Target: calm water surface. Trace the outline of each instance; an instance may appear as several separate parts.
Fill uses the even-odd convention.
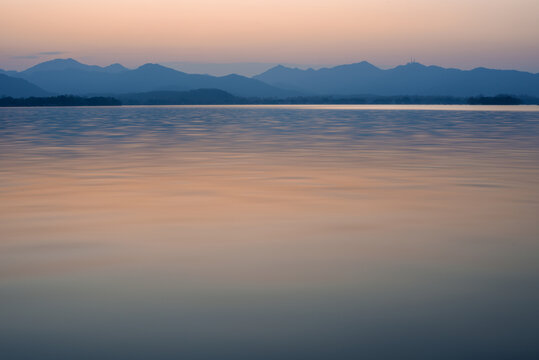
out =
[[[258,359],[539,359],[539,112],[536,108],[443,107],[251,107],[0,108],[0,359]]]

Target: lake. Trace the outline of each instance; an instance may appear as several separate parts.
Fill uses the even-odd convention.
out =
[[[401,106],[150,106],[146,107],[0,108],[0,359],[236,359],[539,359],[539,107]]]

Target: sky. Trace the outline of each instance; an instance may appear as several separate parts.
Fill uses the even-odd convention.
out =
[[[103,65],[119,62],[129,67],[135,67],[147,62],[224,64],[229,63],[270,63],[334,65],[366,60],[384,69],[405,63],[412,57],[420,63],[467,69],[480,66],[539,72],[539,0],[533,0],[363,0],[128,0],[1,0],[0,5],[0,68],[20,70],[46,60],[71,57],[85,63]]]

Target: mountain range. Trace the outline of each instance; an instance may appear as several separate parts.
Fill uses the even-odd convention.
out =
[[[388,69],[381,69],[365,61],[357,63],[328,68],[303,70],[279,65],[251,78],[234,74],[219,76],[186,73],[157,64],[146,64],[134,69],[129,69],[119,64],[114,64],[104,67],[84,64],[72,59],[57,59],[38,64],[21,72],[0,70],[0,96],[22,97],[64,94],[81,95],[102,95],[113,96],[124,94],[193,90],[200,89],[217,89],[228,92],[234,96],[254,98],[285,98],[295,96],[336,95],[340,96],[369,94],[384,96],[407,95],[434,96],[465,96],[506,94],[539,96],[539,74],[512,70],[498,70],[483,68],[463,70],[433,66],[427,66],[414,62]]]
[[[539,96],[539,74],[510,70],[498,70],[483,68],[478,68],[471,70],[448,69],[437,66],[426,66],[419,63],[413,62],[390,69],[384,70],[364,61],[359,63],[344,65],[316,70],[310,69],[305,70],[277,66],[253,78],[284,89],[291,89],[301,92],[310,92],[318,94],[348,95],[371,94],[391,96],[398,95],[455,96],[472,96],[480,94],[492,96],[498,94],[507,94]]]
[[[88,95],[109,95],[140,92],[163,91],[184,91],[205,88],[211,88],[223,90],[237,96],[258,97],[284,97],[296,95],[295,91],[277,88],[258,80],[233,74],[220,77],[196,74],[189,74],[156,64],[145,64],[136,69],[130,70],[119,64],[115,64],[105,67],[83,64],[73,59],[56,59],[36,65],[22,72],[2,71],[4,75],[24,79],[49,92],[57,94]],[[2,92],[0,95],[14,96],[7,92]]]

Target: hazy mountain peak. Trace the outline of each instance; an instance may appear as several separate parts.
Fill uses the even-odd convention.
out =
[[[114,63],[103,68],[103,70],[107,71],[108,72],[120,72],[130,70],[118,63]]]
[[[223,76],[220,78],[229,79],[237,79],[241,78],[242,79],[246,77],[236,74],[229,74],[224,76]]]
[[[418,62],[412,61],[413,62],[408,62],[407,64],[400,66],[402,67],[416,69],[420,69],[428,67]]]
[[[44,71],[64,70],[71,68],[81,68],[90,67],[92,66],[83,64],[72,58],[65,59],[55,59],[43,62],[36,65],[25,70],[25,72]]]
[[[302,70],[297,68],[293,68],[289,67],[279,64],[265,71],[263,74],[280,74],[296,72],[301,72],[305,70]],[[260,75],[256,75],[258,76],[262,75],[261,73]]]
[[[274,66],[264,72],[270,72],[281,71],[292,70],[292,68],[287,67],[281,64]]]
[[[323,70],[331,70],[329,71],[337,70],[341,71],[342,70],[355,70],[355,71],[359,70],[366,71],[375,70],[379,70],[379,68],[366,61],[361,61],[361,62],[349,64],[341,65],[330,68],[326,68]]]
[[[164,66],[156,63],[146,63],[137,68],[136,70],[155,71],[172,71],[176,72],[176,70]]]
[[[40,64],[50,64],[54,63],[59,64],[83,64],[78,61],[72,58],[67,58],[63,59],[61,58],[57,58],[59,59],[55,59],[48,61],[46,61]]]
[[[350,64],[350,66],[361,67],[370,68],[374,68],[378,69],[379,68],[367,61],[361,61],[361,62]]]
[[[138,69],[142,69],[159,68],[164,68],[166,67],[156,63],[146,63],[138,67]]]

